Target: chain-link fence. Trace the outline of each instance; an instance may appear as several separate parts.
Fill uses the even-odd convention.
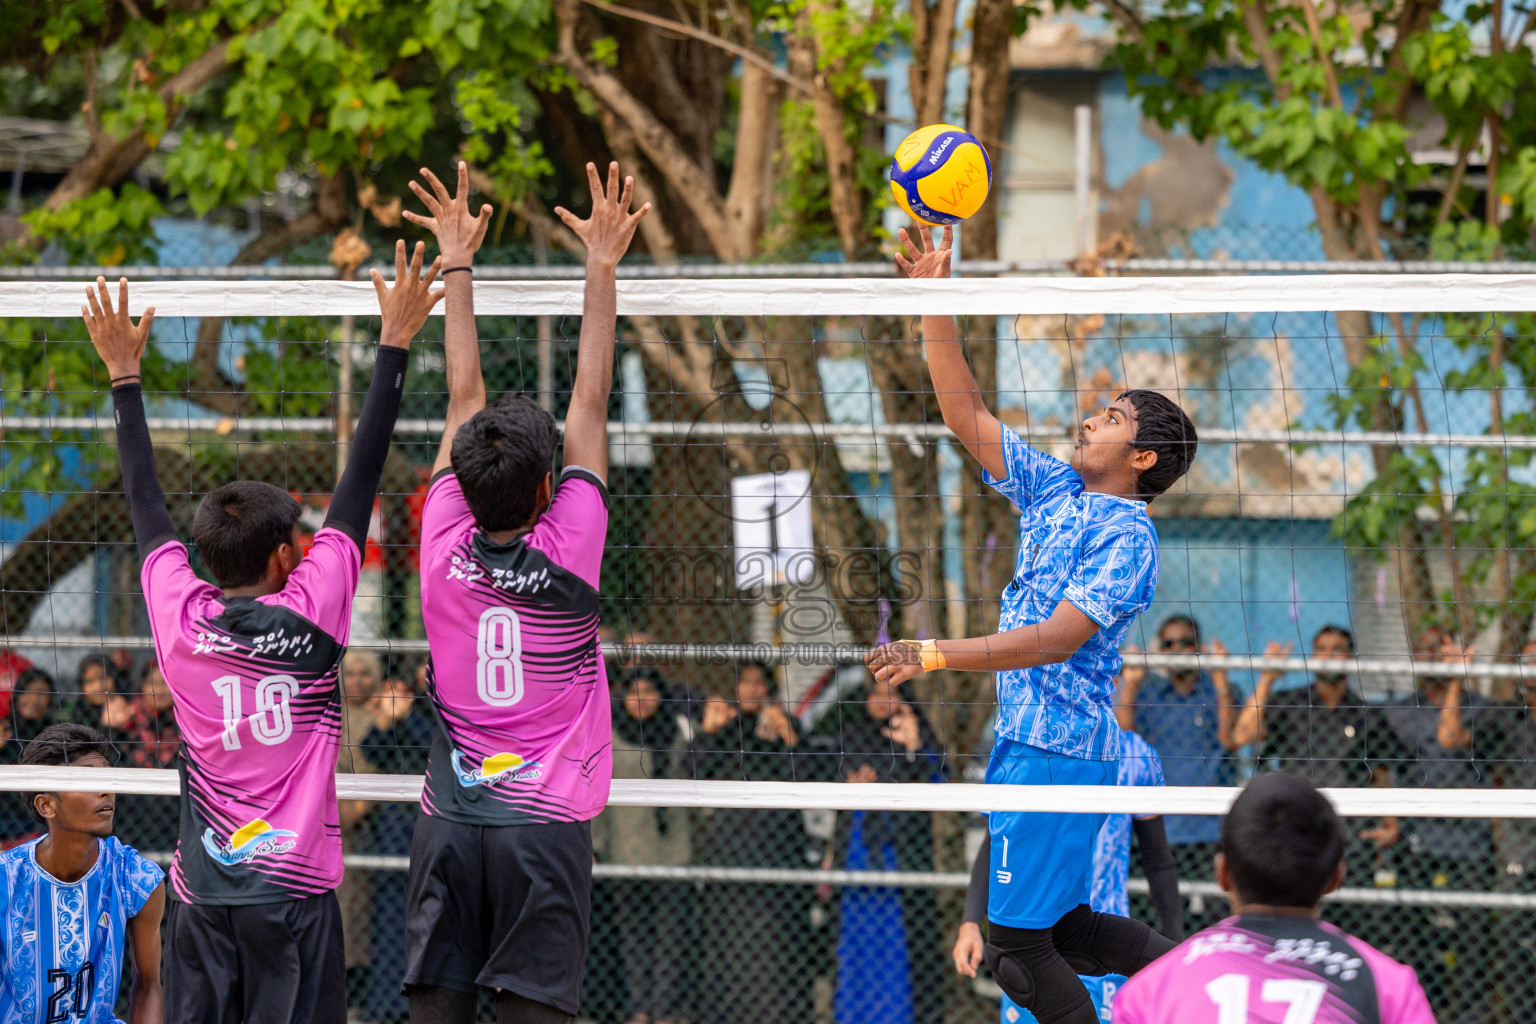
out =
[[[1189,408],[1205,439],[1193,474],[1152,508],[1162,541],[1159,591],[1134,640],[1157,655],[1267,654],[1269,661],[1223,673],[1209,663],[1133,665],[1122,680],[1122,721],[1157,749],[1170,784],[1227,786],[1281,764],[1334,786],[1536,787],[1536,724],[1515,676],[1487,676],[1485,664],[1513,665],[1530,629],[1533,514],[1525,316],[1391,318],[1296,314],[979,317],[966,324],[968,352],[1002,420],[1034,444],[1065,456],[1082,415],[1131,385],[1161,389]],[[633,777],[840,782],[867,765],[889,783],[975,780],[988,746],[993,682],[980,674],[930,673],[900,697],[920,721],[915,747],[896,740],[855,659],[827,657],[894,636],[980,635],[996,628],[998,598],[1015,573],[1015,516],[950,439],[905,318],[774,317],[625,318],[611,409],[610,526],[602,580],[618,774]],[[584,1015],[600,1022],[965,1021],[992,1017],[997,1003],[947,966],[977,822],[947,813],[612,808],[594,824],[597,876]],[[152,663],[128,520],[101,414],[106,383],[84,358],[77,324],[19,320],[1,346],[5,556],[0,568],[5,759],[51,720],[79,721],[107,730],[125,766],[172,767],[179,749],[173,694]],[[338,418],[357,408],[369,367],[370,321],[278,316],[225,322],[161,319],[146,391],[172,518],[185,533],[198,496],[234,475],[275,481],[305,498],[307,531],[318,525],[337,467]],[[1442,1022],[1524,1021],[1534,1015],[1536,834],[1521,822],[1351,820],[1350,888],[1329,910],[1336,921],[1419,969]],[[420,773],[434,725],[420,678],[425,655],[415,554],[422,498],[446,399],[437,325],[418,346],[367,555],[342,682],[343,772]],[[359,1020],[399,1019],[406,876],[414,805],[348,802],[342,809],[349,1002]],[[523,391],[561,415],[573,375],[578,318],[480,317],[489,392]],[[1169,819],[1192,929],[1223,913],[1212,883],[1213,821]],[[134,795],[119,802],[118,834],[141,851],[169,853],[177,837],[175,801]],[[1343,634],[1362,657],[1416,656],[1420,667],[1352,673],[1341,683],[1314,659],[1304,675],[1271,676],[1286,648],[1331,659]],[[17,798],[0,797],[0,825],[11,842],[34,829]],[[642,657],[623,643],[698,644],[686,657]],[[1422,667],[1449,661],[1461,679],[1472,647],[1471,683],[1458,690]],[[787,505],[752,483],[803,474]],[[785,644],[824,652],[776,661]],[[856,884],[846,872],[874,872],[881,884]]]

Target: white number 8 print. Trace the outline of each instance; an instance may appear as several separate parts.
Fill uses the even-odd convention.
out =
[[[1271,978],[1264,981],[1261,988],[1261,1001],[1288,1004],[1281,1024],[1313,1024],[1327,993],[1327,984],[1321,981]],[[1226,974],[1208,983],[1204,988],[1208,996],[1218,1009],[1217,1024],[1247,1024],[1250,978],[1240,974]]]
[[[504,607],[492,607],[483,612],[478,624],[477,647],[477,695],[488,705],[504,707],[517,704],[523,697],[523,668],[521,662],[521,639],[519,619],[513,611]]]

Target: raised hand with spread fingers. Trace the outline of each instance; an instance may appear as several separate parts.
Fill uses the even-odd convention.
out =
[[[605,481],[608,461],[607,416],[612,382],[616,323],[616,265],[628,248],[638,225],[651,208],[649,202],[633,212],[629,211],[635,183],[627,177],[620,186],[619,165],[610,163],[606,187],[593,163],[586,166],[593,205],[591,214],[585,221],[561,206],[555,212],[586,246],[587,265],[582,326],[578,349],[576,376],[566,420],[565,457],[567,465],[584,467]]]
[[[137,381],[154,317],[154,307],[147,308],[136,326],[128,314],[128,282],[126,277],[120,278],[118,304],[114,311],[105,277],[98,277],[94,285],[86,288],[87,304],[82,306],[81,311],[93,345],[106,366],[114,385],[130,380]]]

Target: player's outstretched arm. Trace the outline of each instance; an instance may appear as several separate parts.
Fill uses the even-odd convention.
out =
[[[985,404],[961,346],[953,316],[922,316],[925,359],[945,424],[962,444],[995,479],[1005,479],[1009,473],[1002,452],[1001,423]],[[899,233],[904,251],[895,257],[899,276],[914,279],[944,279],[950,277],[953,227],[945,227],[940,245],[935,247],[929,227],[919,228],[920,241],[915,244],[904,228]]]
[[[137,546],[141,558],[163,543],[175,539],[175,528],[166,508],[164,494],[157,477],[154,452],[143,403],[140,369],[154,315],[154,308],[147,309],[136,326],[128,315],[128,281],[120,278],[118,305],[114,311],[105,279],[99,276],[94,286],[86,288],[87,303],[81,310],[93,345],[103,361],[110,376],[124,490],[128,498]]]
[[[587,249],[583,317],[578,350],[577,370],[564,431],[564,465],[584,467],[606,480],[608,403],[612,387],[616,324],[616,265],[628,248],[638,224],[650,209],[649,203],[630,213],[634,179],[625,177],[621,191],[617,162],[609,165],[606,188],[593,163],[586,165],[594,207],[589,218],[583,221],[561,206],[554,211],[581,240]]]
[[[163,994],[161,980],[161,923],[165,902],[165,883],[161,882],[137,914],[128,921],[129,935],[133,952],[133,975],[127,1024],[160,1024],[163,1017]]]
[[[1028,668],[1065,661],[1099,630],[1099,624],[1070,602],[1062,600],[1046,621],[983,637],[924,641],[900,640],[874,649],[865,657],[866,664],[879,682],[893,686],[933,669],[995,672]]]
[[[431,190],[412,180],[410,187],[427,207],[430,217],[405,210],[403,217],[432,231],[438,241],[445,285],[445,357],[449,402],[443,434],[433,468],[433,476],[450,466],[452,442],[460,427],[486,406],[486,399],[473,306],[472,270],[474,256],[483,242],[493,209],[484,203],[477,214],[470,211],[468,168],[464,160],[458,163],[457,193],[452,196],[430,169],[420,169]]]
[[[347,465],[333,495],[325,524],[344,530],[364,550],[368,526],[402,398],[409,346],[434,306],[443,296],[443,290],[431,291],[441,264],[437,260],[422,274],[425,245],[418,242],[408,264],[404,240],[397,242],[395,284],[388,288],[378,270],[370,272],[381,306],[382,324],[372,380],[357,423]]]

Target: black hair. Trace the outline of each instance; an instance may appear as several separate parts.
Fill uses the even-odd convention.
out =
[[[73,723],[62,723],[48,726],[29,742],[22,752],[20,764],[31,766],[69,766],[90,755],[98,755],[110,765],[110,748],[104,735],[92,727]],[[35,799],[42,794],[37,791],[22,794],[29,812],[40,825],[47,822],[36,809]]]
[[[219,586],[226,589],[253,585],[263,577],[273,553],[283,544],[292,542],[294,528],[302,514],[300,504],[293,496],[275,485],[261,482],[241,480],[225,484],[208,493],[200,503],[193,520],[192,535],[200,556]]]
[[[659,699],[666,701],[672,698],[671,686],[659,669],[653,666],[644,666],[631,670],[623,679],[621,685],[621,692],[627,693],[641,683],[649,683],[656,691]]]
[[[152,657],[141,666],[138,672],[138,681],[140,689],[151,673],[159,668],[157,659]]]
[[[1197,646],[1201,640],[1201,631],[1197,622],[1188,614],[1179,613],[1167,617],[1158,626],[1157,633],[1160,637],[1164,630],[1171,625],[1186,625],[1193,633]]]
[[[1153,467],[1136,475],[1137,497],[1149,502],[1166,491],[1187,472],[1195,457],[1198,445],[1197,431],[1189,416],[1175,403],[1162,394],[1150,390],[1136,389],[1123,392],[1119,398],[1128,400],[1137,412],[1133,449],[1139,451],[1153,451],[1158,457]]]
[[[746,671],[754,668],[760,671],[765,681],[770,697],[778,697],[778,685],[772,668],[764,661],[753,659],[740,663],[736,673],[738,683],[742,674]]]
[[[93,653],[82,658],[77,667],[76,680],[83,695],[84,687],[83,683],[87,670],[93,666],[101,667],[114,693],[118,688],[119,681],[116,668],[108,657],[102,653]]]
[[[1242,789],[1222,823],[1220,848],[1240,901],[1280,907],[1314,908],[1321,902],[1344,857],[1344,831],[1342,822],[1329,800],[1301,775],[1276,771],[1257,775]]]
[[[523,395],[507,395],[485,408],[460,427],[451,446],[451,461],[465,500],[479,528],[487,532],[513,530],[527,526],[537,511],[538,486],[552,470],[558,435],[554,416]]]
[[[1325,635],[1332,634],[1337,636],[1345,641],[1351,654],[1356,653],[1357,649],[1353,633],[1348,628],[1335,624],[1327,624],[1318,630],[1313,639],[1313,643]]]
[[[46,686],[50,693],[56,692],[56,684],[52,675],[39,667],[33,666],[22,671],[17,675],[13,685],[13,693],[18,693],[24,691],[34,683],[41,682]]]

